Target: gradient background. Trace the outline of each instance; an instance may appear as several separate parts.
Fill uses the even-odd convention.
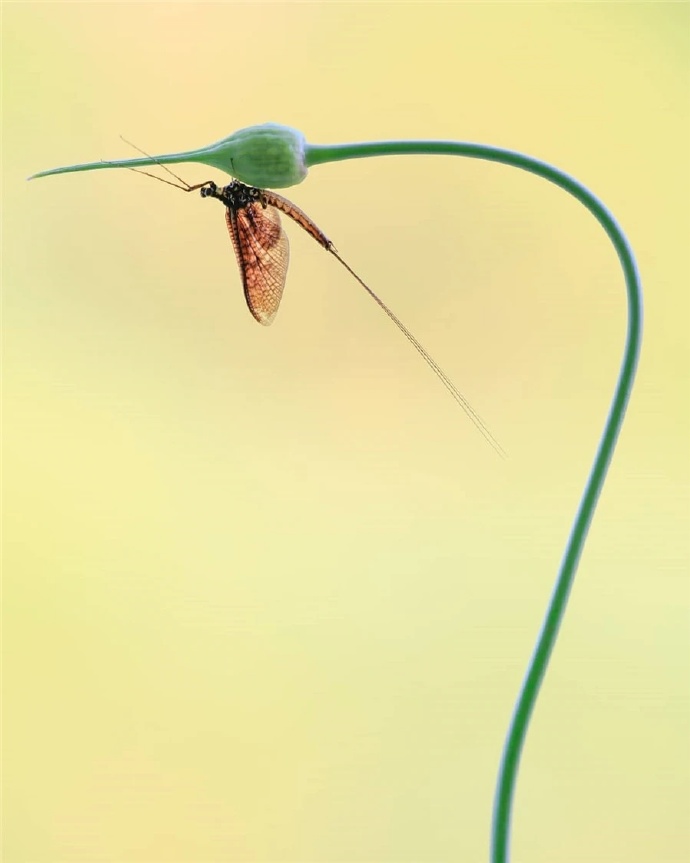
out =
[[[515,861],[687,861],[689,857],[688,481],[689,477],[689,8],[687,4],[12,4],[4,3],[5,568],[4,573],[5,860],[9,863],[174,862],[485,861],[495,777],[505,730],[608,407],[626,332],[624,286],[614,251],[590,214],[557,188],[517,170],[460,159],[411,157],[321,166],[287,195],[315,219],[351,265],[385,298],[465,393],[511,456],[498,459],[412,350],[339,264],[291,224],[292,262],[281,313],[269,331],[257,326],[246,310],[221,207],[125,171],[102,172],[24,182],[30,172],[63,164],[132,155],[120,133],[154,154],[208,144],[243,126],[272,120],[297,127],[314,143],[398,137],[454,137],[516,148],[561,166],[591,187],[615,213],[636,251],[646,291],[646,331],[638,381],[524,754],[516,803],[513,850]],[[179,167],[189,182],[222,177],[197,166]]]

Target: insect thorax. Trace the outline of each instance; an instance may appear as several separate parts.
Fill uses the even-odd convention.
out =
[[[256,202],[264,203],[262,190],[255,187],[248,186],[234,179],[230,184],[220,188],[214,183],[210,184],[201,188],[201,197],[212,197],[218,199],[227,207],[235,211],[245,208],[250,204]]]

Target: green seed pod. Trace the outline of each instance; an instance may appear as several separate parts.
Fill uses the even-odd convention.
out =
[[[205,161],[249,185],[261,188],[285,188],[302,182],[308,173],[304,158],[305,138],[301,133],[291,128],[273,123],[267,123],[240,130],[208,148]]]
[[[285,188],[302,182],[307,174],[305,156],[306,144],[304,136],[296,130],[274,123],[268,123],[240,130],[214,144],[195,150],[158,156],[80,164],[46,170],[34,174],[30,179],[58,174],[124,167],[133,168],[189,162],[203,164],[220,170],[249,185],[261,188]]]

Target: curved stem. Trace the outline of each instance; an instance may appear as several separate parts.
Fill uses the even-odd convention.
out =
[[[529,723],[564,614],[580,556],[622,424],[634,381],[642,336],[642,292],[634,256],[625,236],[613,216],[599,199],[578,181],[551,165],[514,151],[478,144],[447,141],[392,141],[329,146],[308,145],[305,153],[307,166],[333,161],[374,156],[418,154],[466,156],[513,166],[537,175],[555,184],[572,195],[586,207],[599,222],[613,244],[622,265],[627,290],[628,312],[627,336],[621,369],[606,423],[571,531],[549,605],[516,704],[504,746],[495,795],[491,842],[491,863],[504,863],[508,861],[512,806],[520,758]]]

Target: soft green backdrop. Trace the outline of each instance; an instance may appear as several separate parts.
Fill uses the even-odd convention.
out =
[[[646,292],[646,332],[638,383],[524,754],[515,812],[514,860],[679,863],[690,856],[688,553],[689,44],[689,4],[86,4],[3,3],[5,437],[4,860],[8,863],[423,863],[486,860],[494,781],[504,734],[610,399],[624,339],[624,287],[615,254],[590,215],[555,187],[505,167],[447,158],[401,158],[321,166],[288,195],[317,221],[346,259],[398,313],[468,397],[511,456],[505,463],[494,454],[405,341],[335,261],[291,224],[292,262],[283,308],[269,331],[257,326],[246,310],[221,207],[122,170],[24,182],[36,169],[131,154],[120,133],[152,153],[205,145],[241,127],[270,120],[299,127],[314,143],[397,137],[446,137],[513,147],[555,163],[588,184],[616,214],[636,250]],[[197,167],[179,168],[187,180],[224,179]]]

